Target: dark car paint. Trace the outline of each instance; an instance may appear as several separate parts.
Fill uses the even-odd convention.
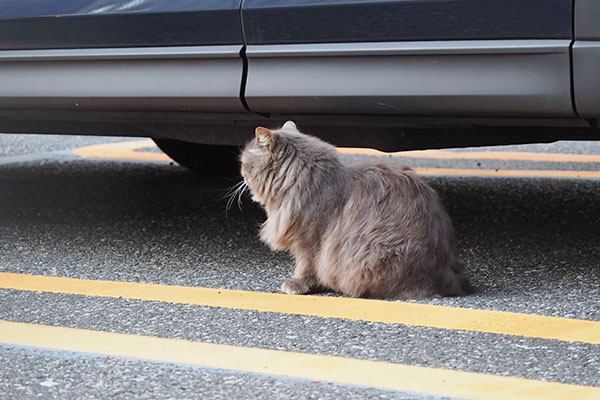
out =
[[[261,0],[245,0],[243,8],[243,17],[246,42],[250,44],[379,41],[482,39],[551,39],[572,38],[571,14],[571,0],[461,0],[413,1],[409,0],[391,1],[347,1],[291,0],[283,1]]]
[[[212,10],[181,13],[134,14],[123,14],[107,16],[99,15],[30,18],[0,22],[0,47],[5,50],[28,49],[84,48],[121,47],[179,46],[188,45],[222,45],[242,43],[242,33],[239,24],[239,10]]]
[[[240,0],[206,1],[178,0],[142,0],[138,1],[84,0],[66,1],[56,0],[5,0],[0,3],[0,49],[91,48],[96,47],[211,45],[235,44],[244,42],[241,24],[243,18],[246,44],[427,40],[474,39],[562,39],[572,37],[571,0],[406,0],[388,1],[366,0],[245,0],[240,17]]]
[[[199,45],[223,45],[243,43],[240,15],[240,0],[217,0],[203,1],[181,0],[145,0],[141,1],[87,0],[66,1],[56,0],[45,1],[17,0],[5,0],[0,5],[0,49],[10,50],[23,49],[134,47]]]
[[[240,0],[121,0],[2,0],[0,4],[0,18],[23,18],[30,17],[99,14],[144,13],[156,13],[211,10],[239,9]]]

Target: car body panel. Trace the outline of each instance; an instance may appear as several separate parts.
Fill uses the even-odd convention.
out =
[[[51,0],[37,1],[5,0],[0,5],[0,49],[39,49],[129,47],[243,44],[240,16],[240,0],[187,1],[183,0],[143,0],[117,1],[87,0],[69,1]]]
[[[257,124],[275,126],[290,118],[333,143],[375,147],[386,150],[412,148],[509,143],[599,137],[594,120],[600,116],[598,2],[592,0],[214,0],[6,0],[0,3],[0,131],[129,135],[174,138],[201,143],[242,144]]]
[[[600,41],[576,41],[572,48],[573,60],[573,88],[575,105],[578,115],[588,118],[600,118]]]
[[[247,44],[248,72],[245,100],[252,111],[273,114],[343,114],[458,116],[522,116],[569,117],[575,115],[571,99],[569,48],[572,33],[570,0],[495,0],[389,1],[245,0],[243,10],[244,30]]]
[[[597,0],[576,0],[574,16],[575,20],[575,39],[588,41],[593,40],[600,40],[600,2]]]
[[[246,100],[248,105],[253,111],[278,114],[302,113],[311,114],[361,114],[457,116],[546,116],[563,117],[574,116],[570,96],[569,40],[529,41],[447,41],[339,44],[321,44],[248,46],[246,53],[249,61]]]
[[[576,23],[575,40],[572,50],[573,78],[573,95],[576,111],[580,116],[588,118],[600,118],[600,2],[596,0],[577,0],[575,4],[575,19]]]
[[[399,0],[395,1],[363,0],[245,0],[243,10],[245,36],[248,44],[317,43],[380,41],[401,41],[491,39],[565,39],[571,37],[571,0]]]
[[[163,112],[174,111],[201,112],[245,112],[239,97],[239,91],[242,74],[242,61],[239,56],[241,45],[224,46],[199,46],[139,48],[130,49],[24,50],[0,52],[0,85],[2,92],[0,99],[0,107],[5,110],[44,110],[48,109],[82,111],[86,110]]]
[[[123,1],[91,0],[59,1],[5,0],[0,6],[0,49],[0,88],[0,107],[6,111],[104,111],[108,112],[131,111],[162,113],[175,112],[247,112],[239,96],[243,72],[243,61],[240,56],[243,45],[240,16],[240,0],[217,0],[201,1],[179,0],[135,0]]]
[[[33,17],[102,14],[145,13],[174,12],[204,11],[209,10],[240,9],[240,0],[117,0],[3,0],[0,6],[0,14],[3,19],[9,19]]]

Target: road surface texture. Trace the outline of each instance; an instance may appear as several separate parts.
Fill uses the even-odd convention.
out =
[[[278,293],[282,282],[293,273],[293,260],[284,253],[273,253],[256,238],[265,214],[247,195],[227,211],[225,194],[237,181],[197,175],[168,160],[146,139],[1,134],[0,143],[0,398],[119,399],[219,398],[382,399],[475,398],[599,399],[600,387],[600,143],[580,142],[384,155],[345,149],[344,160],[349,163],[365,157],[394,157],[416,168],[439,193],[456,227],[460,259],[470,273],[477,293],[471,296],[407,302],[349,299],[331,293],[315,296],[289,296]]]

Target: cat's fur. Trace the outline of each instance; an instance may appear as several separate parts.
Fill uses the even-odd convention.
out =
[[[334,147],[314,137],[300,133],[293,122],[289,121],[280,129],[271,131],[261,127],[256,128],[255,138],[247,144],[241,155],[241,172],[254,200],[263,205],[268,217],[261,229],[260,238],[274,250],[289,250],[296,260],[295,275],[283,283],[282,291],[291,294],[303,294],[331,289],[350,296],[381,298],[422,298],[432,296],[453,296],[469,294],[474,290],[456,256],[454,235],[451,222],[436,193],[408,167],[392,160],[369,160],[353,166],[343,166]]]

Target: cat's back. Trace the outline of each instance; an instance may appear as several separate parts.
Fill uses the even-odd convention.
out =
[[[409,167],[396,160],[390,159],[368,159],[350,166],[350,172],[353,184],[353,197],[358,197],[364,199],[371,199],[377,202],[381,202],[387,199],[391,201],[408,200],[417,197],[426,198],[437,197],[431,188]]]
[[[395,160],[367,160],[349,167],[352,185],[351,193],[340,217],[325,237],[323,249],[319,261],[321,279],[335,289],[354,296],[420,298],[436,295],[457,295],[469,293],[472,289],[456,260],[453,231],[450,220],[435,191],[410,168]]]
[[[420,177],[409,167],[393,159],[367,160],[351,166],[352,185],[351,194],[344,210],[344,217],[346,221],[346,230],[361,235],[360,229],[356,229],[352,226],[358,226],[367,231],[383,233],[391,239],[400,237],[417,241],[423,240],[428,242],[450,234],[452,230],[449,218],[436,192]]]

